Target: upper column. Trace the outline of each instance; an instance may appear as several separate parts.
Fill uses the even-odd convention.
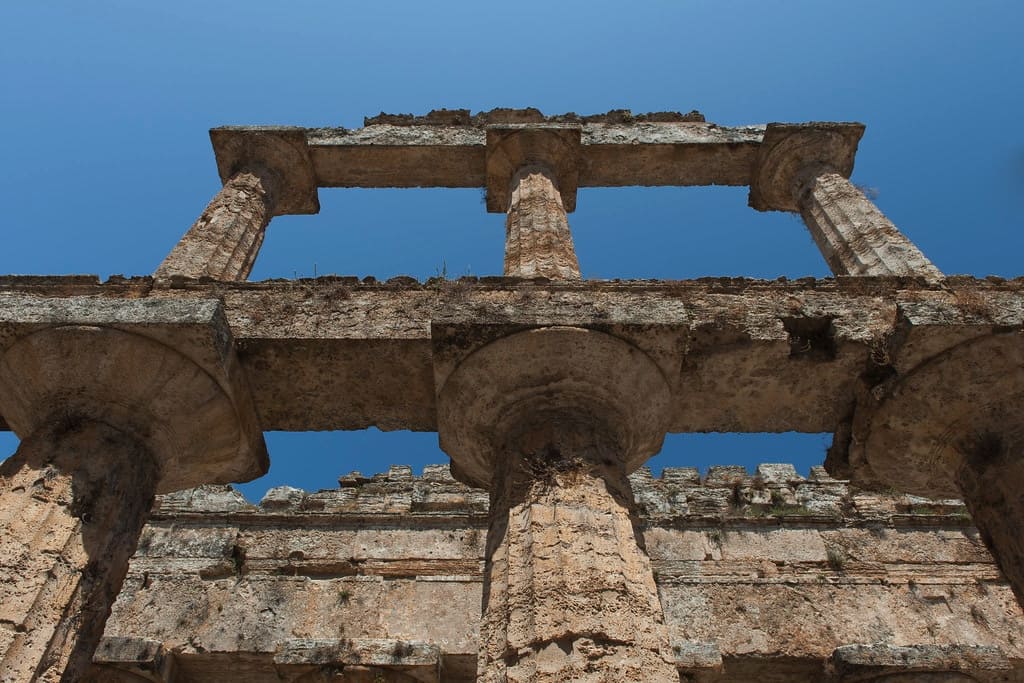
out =
[[[224,186],[155,272],[155,278],[164,279],[175,276],[191,278],[207,277],[219,280],[245,280],[251,271],[263,242],[265,231],[272,217],[283,214],[316,213],[319,209],[316,186],[304,129],[276,128],[272,130],[248,129],[213,129],[211,133]]]
[[[809,124],[771,124],[767,126],[751,182],[750,204],[755,209],[799,212],[831,269],[836,275],[871,276],[917,276],[933,281],[943,278],[942,274],[922,253],[848,178],[852,171],[855,152],[864,128],[862,124],[813,123]]]
[[[580,280],[581,275],[566,214],[575,208],[581,126],[572,124],[552,124],[541,127],[516,125],[491,126],[487,131],[487,205],[490,212],[507,211],[504,275],[517,277],[544,277],[554,280]]]

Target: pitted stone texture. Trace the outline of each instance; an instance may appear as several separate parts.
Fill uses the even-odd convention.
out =
[[[4,683],[71,683],[81,680],[90,667],[91,659],[150,508],[158,480],[158,465],[150,452],[137,440],[104,424],[71,419],[38,430],[22,442],[17,453],[0,465],[0,631],[13,634],[0,642],[0,680]]]
[[[799,200],[800,212],[811,234],[835,275],[870,276],[917,276],[937,282],[943,275],[921,252],[863,193],[846,178],[837,173],[824,173],[809,181]]]
[[[452,459],[455,477],[473,485],[489,488],[495,472],[502,467],[510,448],[519,449],[516,435],[534,426],[585,423],[609,435],[616,447],[607,456],[630,473],[661,448],[665,433],[669,404],[668,386],[658,366],[644,352],[612,335],[574,327],[544,327],[506,336],[475,350],[454,337],[439,335],[435,342],[435,378],[439,443]]]
[[[1021,493],[1024,482],[1024,442],[1019,431],[1015,434],[988,432],[962,443],[963,455],[956,476],[959,489],[986,543],[1013,587],[1019,602],[1024,606],[1024,536],[1021,532],[1020,523],[1024,518],[1024,497]]]
[[[837,173],[847,178],[851,175],[858,144],[864,132],[864,125],[859,123],[812,122],[799,124],[771,123],[766,126],[751,178],[749,201],[750,206],[760,211],[778,210],[785,211],[799,211],[800,190],[808,180],[822,173]]]
[[[652,478],[642,470],[629,478],[638,504],[638,518],[671,635],[671,652],[681,673],[698,681],[829,681],[828,662],[835,648],[853,643],[879,643],[891,648],[940,646],[991,648],[1005,653],[1018,677],[1024,673],[1024,616],[959,501],[929,500],[894,493],[870,494],[816,471],[807,481],[768,482],[748,474],[739,484],[704,485],[685,467]],[[370,476],[345,476],[342,489],[302,494],[283,508],[231,504],[225,486],[160,496],[105,634],[112,637],[142,637],[158,643],[189,672],[184,680],[278,681],[274,655],[297,637],[323,641],[340,638],[426,641],[440,648],[445,681],[464,683],[475,679],[488,505],[487,493],[453,481],[446,466],[435,466],[408,480],[404,470]],[[698,502],[714,499],[716,507],[700,508]]]
[[[154,276],[159,279],[175,277],[199,278],[206,277],[218,280],[245,280],[252,269],[263,241],[266,229],[274,213],[275,195],[279,182],[273,174],[245,171],[233,175],[224,185],[197,220],[157,269]]]
[[[537,166],[550,178],[561,199],[559,206],[563,213],[575,211],[580,164],[581,126],[574,124],[551,124],[542,126],[509,124],[487,127],[486,182],[486,201],[488,212],[506,212],[513,203],[516,185],[525,168]]]
[[[629,488],[624,476],[597,475],[586,465],[559,470],[560,463],[550,462],[551,472],[526,482],[513,474],[495,483],[484,599],[478,680],[488,683],[586,681],[670,681],[678,678],[649,561],[637,542],[630,514]]]
[[[513,179],[512,199],[507,214],[504,271],[506,276],[528,278],[544,277],[553,280],[580,280],[580,271],[565,210],[553,176],[543,167],[529,167],[518,172]]]
[[[1018,680],[1006,655],[997,648],[948,645],[944,646],[926,645],[898,647],[875,644],[857,644],[838,647],[832,655],[831,661],[836,678],[843,683],[852,683],[856,681],[896,681],[900,683],[933,683],[963,681],[1003,681]]]
[[[307,129],[293,126],[225,126],[210,130],[210,138],[216,155],[218,171],[222,182],[226,183],[237,174],[252,172],[270,176],[274,181],[274,202],[272,215],[295,214],[314,214],[319,213],[318,186],[310,153]]]
[[[267,455],[244,372],[238,365],[231,333],[218,300],[153,298],[96,300],[86,297],[55,298],[17,295],[3,297],[0,321],[0,407],[9,426],[23,438],[59,419],[82,419],[106,423],[135,436],[161,462],[159,492],[171,491],[198,484],[249,480],[267,471]]]

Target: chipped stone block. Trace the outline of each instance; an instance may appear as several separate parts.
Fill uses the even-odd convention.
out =
[[[229,485],[204,485],[194,488],[186,489],[158,496],[153,508],[158,512],[166,514],[180,512],[212,513],[223,512],[234,512],[253,508],[252,504],[247,501],[242,494]]]
[[[665,467],[662,472],[662,481],[667,485],[684,486],[700,486],[700,480],[699,470],[695,467]]]
[[[411,466],[405,465],[391,465],[387,473],[387,479],[390,481],[412,481],[414,477]]]
[[[784,463],[762,463],[757,466],[755,476],[760,478],[764,483],[783,485],[797,482],[801,482],[805,479],[798,474],[792,464]]]
[[[696,670],[708,670],[718,672],[722,671],[722,656],[716,643],[712,642],[676,641],[672,643],[672,650],[675,657],[677,668],[684,672]]]
[[[291,508],[296,509],[300,507],[306,495],[306,491],[289,486],[279,486],[269,489],[260,502],[260,507],[265,510],[274,510]]]
[[[711,466],[704,481],[705,487],[731,487],[738,483],[743,484],[750,476],[744,466]]]
[[[899,672],[930,672],[951,674],[950,680],[959,680],[952,675],[958,673],[980,675],[993,672],[1004,672],[1012,669],[1008,657],[997,647],[976,647],[965,645],[943,645],[925,644],[913,646],[897,646],[881,644],[854,644],[837,647],[832,656],[832,665],[842,681],[874,680],[874,676],[884,676]]]
[[[433,465],[425,465],[423,468],[422,480],[428,481],[449,482],[454,483],[455,481],[451,474],[450,467],[448,464],[435,464]]]

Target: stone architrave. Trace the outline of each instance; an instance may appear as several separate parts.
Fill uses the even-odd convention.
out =
[[[660,681],[678,678],[651,566],[633,524],[635,504],[626,475],[661,447],[669,403],[668,387],[658,367],[644,353],[610,335],[581,329],[555,327],[518,333],[488,344],[460,362],[438,391],[439,436],[442,448],[453,458],[453,472],[466,483],[489,488],[491,499],[478,670],[479,681]]]
[[[755,209],[792,211],[800,214],[831,270],[837,275],[866,276],[917,276],[933,282],[942,279],[942,274],[904,234],[848,179],[852,171],[857,145],[864,129],[862,124],[814,123],[810,124],[768,124],[751,184],[750,203]]]
[[[261,247],[272,216],[285,214],[318,213],[317,188],[303,128],[223,128],[210,131],[224,185],[190,229],[160,265],[154,275],[159,281],[175,277],[212,279],[226,281],[245,280],[251,271]]]
[[[208,482],[249,480],[267,470],[267,456],[245,381],[240,372],[219,301],[113,301],[5,296],[0,321],[0,411],[22,442],[17,452],[0,466],[0,633],[0,680],[4,683],[78,681],[84,677],[156,494]]]
[[[487,202],[489,211],[507,211],[504,274],[511,277],[543,277],[555,280],[580,280],[580,271],[566,214],[575,208],[581,126],[564,124],[540,127],[512,126],[494,126],[487,129]]]

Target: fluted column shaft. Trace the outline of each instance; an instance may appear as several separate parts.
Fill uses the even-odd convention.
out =
[[[174,248],[156,271],[155,278],[178,276],[195,278],[206,277],[228,281],[245,280],[251,271],[263,242],[265,231],[275,211],[275,195],[277,182],[274,175],[268,172],[243,171],[232,176],[208,205],[204,212]]]
[[[919,276],[931,280],[942,279],[942,274],[923,254],[860,190],[840,173],[826,172],[812,176],[799,193],[798,201],[800,212],[812,236],[835,275],[884,276]]]
[[[507,215],[504,275],[516,277],[544,277],[554,280],[580,280],[580,271],[563,202],[552,173],[543,167],[531,166],[519,170],[512,179],[511,200]]]
[[[633,522],[633,496],[615,447],[599,427],[557,417],[540,417],[529,433],[519,434],[492,486],[478,679],[487,683],[589,681],[678,681],[649,558],[639,545]]]
[[[4,683],[78,681],[84,677],[148,515],[157,486],[158,466],[146,448],[132,437],[103,423],[69,419],[25,438],[16,453],[0,466],[0,681]]]

